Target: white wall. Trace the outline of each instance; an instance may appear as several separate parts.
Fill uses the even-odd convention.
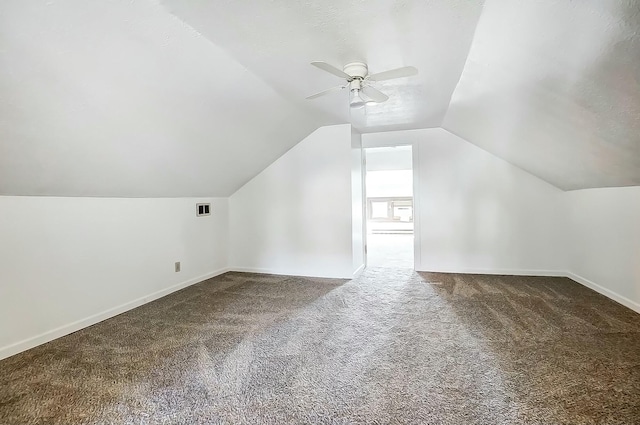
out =
[[[640,187],[591,189],[565,192],[568,236],[567,241],[568,269],[572,278],[608,296],[640,313]]]
[[[414,167],[414,202],[416,210],[416,269],[428,271],[560,275],[564,272],[563,250],[557,236],[561,228],[560,216],[562,191],[442,129],[427,129],[363,135],[364,146],[379,146],[411,143],[413,147]]]
[[[82,328],[206,278],[230,269],[347,278],[362,265],[362,196],[360,135],[351,133],[349,124],[319,128],[229,198],[160,198],[152,199],[23,197],[0,197],[0,324],[0,359]],[[497,273],[564,274],[640,312],[640,187],[597,189],[563,192],[440,128],[362,135],[362,145],[411,144],[414,150],[417,270]],[[213,214],[209,217],[195,218],[196,202],[212,202]],[[173,272],[174,261],[182,261],[182,273]]]
[[[335,277],[351,277],[353,272],[352,173],[352,138],[350,125],[334,125],[318,129],[299,143],[232,195],[229,200],[231,238],[230,263],[231,269],[281,274]]]
[[[145,199],[101,198],[0,197],[0,350],[0,359],[102,320],[183,287],[222,272],[227,265],[228,225],[228,207],[226,199],[213,198]],[[212,202],[212,216],[195,217],[195,202]],[[182,272],[174,273],[174,261],[181,261]]]
[[[416,211],[416,269],[423,270],[462,272],[512,273],[565,275],[635,310],[640,312],[640,187],[606,188],[564,192],[442,129],[419,130],[368,134],[363,135],[363,147],[394,146],[412,144],[414,148],[414,200]]]

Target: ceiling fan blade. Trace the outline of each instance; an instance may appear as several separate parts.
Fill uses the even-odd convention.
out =
[[[418,74],[418,70],[412,66],[404,67],[382,72],[374,74],[369,76],[369,79],[373,81],[382,81],[392,79],[412,76]]]
[[[311,65],[318,67],[318,68],[337,76],[343,78],[347,79],[351,79],[351,76],[347,74],[343,71],[325,62],[319,61],[313,61],[315,62],[311,62]]]
[[[379,103],[384,102],[390,98],[385,94],[374,88],[370,86],[364,86],[361,90],[365,95],[374,101]]]
[[[305,98],[308,100],[317,98],[325,95],[338,89],[343,89],[347,86],[337,86],[331,88],[312,95]]]

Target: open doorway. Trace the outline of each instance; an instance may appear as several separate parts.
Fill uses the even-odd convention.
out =
[[[414,268],[414,233],[412,146],[396,146],[392,147],[365,148],[366,163],[365,191],[366,195],[367,265],[371,267]]]

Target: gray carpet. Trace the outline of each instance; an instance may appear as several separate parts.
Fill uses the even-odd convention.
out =
[[[357,280],[347,281],[229,273],[194,286],[91,327],[0,362],[0,424],[520,424],[640,424],[640,315],[635,313],[567,279],[416,273],[410,270],[368,269]]]

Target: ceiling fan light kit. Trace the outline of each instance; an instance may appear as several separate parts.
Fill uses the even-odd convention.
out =
[[[351,108],[361,108],[366,105],[385,102],[389,97],[380,91],[371,86],[371,82],[381,81],[411,76],[417,74],[418,70],[411,66],[405,67],[370,75],[367,64],[360,62],[354,62],[346,64],[341,70],[325,62],[319,61],[315,61],[310,63],[316,67],[346,80],[346,84],[344,85],[331,88],[307,97],[306,99],[314,99],[325,95],[338,89],[349,88],[349,103]]]
[[[362,84],[362,80],[356,78],[349,83],[349,88],[350,92],[349,97],[349,103],[351,108],[359,108],[364,107],[368,103],[376,103],[374,102],[365,100],[361,95]]]

